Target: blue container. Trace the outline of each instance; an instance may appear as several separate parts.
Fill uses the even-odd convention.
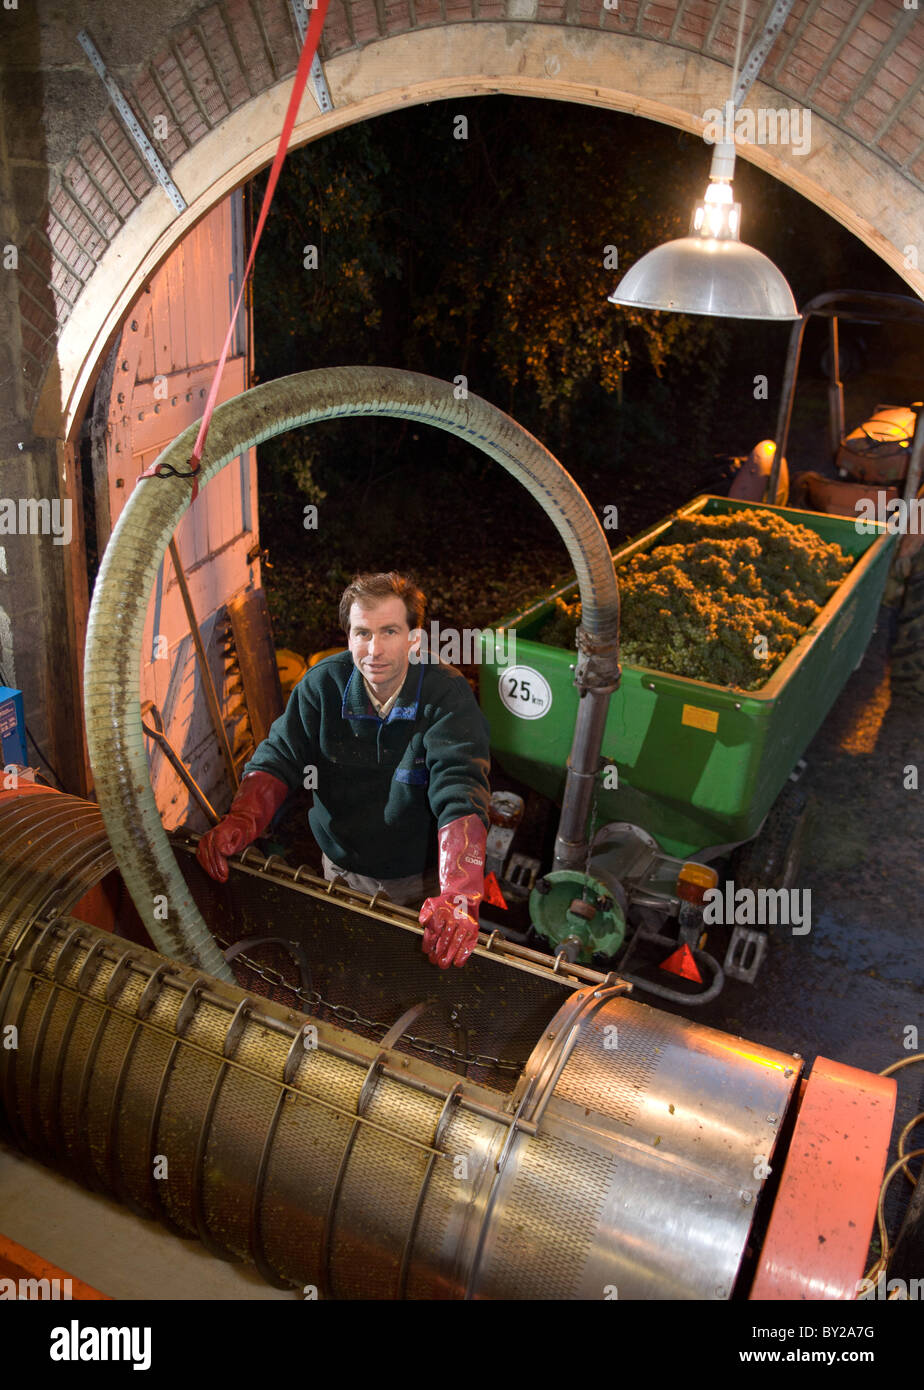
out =
[[[0,686],[0,748],[2,748],[2,764],[6,766],[12,764],[27,766],[27,757],[22,692],[12,688]]]

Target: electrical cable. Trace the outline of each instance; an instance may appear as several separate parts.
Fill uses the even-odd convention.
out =
[[[918,1053],[893,1064],[879,1074],[887,1076],[907,1065],[924,1060],[924,1053]],[[924,1122],[924,1110],[914,1117],[904,1129],[899,1137],[898,1146],[899,1155],[903,1156],[903,1143],[908,1134],[920,1123]],[[917,1180],[905,1164],[903,1164],[903,1170],[914,1186]]]
[[[918,1053],[906,1058],[905,1058],[891,1065],[879,1073],[880,1075],[887,1076],[900,1069],[915,1062],[924,1060],[924,1053]]]
[[[877,1205],[877,1224],[880,1241],[880,1255],[865,1276],[865,1281],[875,1285],[886,1270],[891,1249],[884,1219],[884,1201],[889,1184],[899,1170],[903,1170],[914,1188],[919,1180],[907,1166],[908,1160],[918,1157],[924,1157],[924,1147],[907,1153],[904,1146],[906,1140],[916,1126],[924,1122],[924,1110],[911,1119],[903,1129],[898,1140],[898,1157],[884,1175]],[[919,1053],[903,1059],[882,1070],[878,1075],[887,1076],[912,1063],[924,1061],[924,1053]]]

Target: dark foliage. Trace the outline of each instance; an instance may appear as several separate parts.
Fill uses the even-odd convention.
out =
[[[787,327],[617,310],[605,298],[634,260],[667,238],[685,234],[690,210],[706,183],[710,152],[701,142],[663,127],[593,108],[499,97],[437,103],[352,126],[288,156],[258,253],[254,305],[258,380],[319,366],[367,363],[405,367],[456,382],[509,412],[558,456],[597,507],[619,505],[619,542],[700,491],[724,491],[729,477],[715,455],[743,451],[773,432]],[[339,641],[335,618],[338,595],[356,568],[412,568],[431,598],[430,617],[479,626],[498,618],[567,570],[566,551],[546,516],[496,464],[450,435],[402,422],[369,419],[332,422],[283,436],[260,446],[261,534],[275,567],[265,575],[279,643],[307,652]],[[780,263],[799,299],[843,283],[895,289],[895,277],[820,211],[739,159],[735,193],[744,205],[744,237]],[[317,531],[302,525],[306,502],[318,505]],[[755,399],[754,377],[769,377],[768,399]],[[255,180],[255,208],[261,204],[266,174]]]

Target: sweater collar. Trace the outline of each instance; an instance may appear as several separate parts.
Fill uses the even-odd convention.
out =
[[[369,719],[388,724],[402,720],[416,720],[419,712],[424,667],[421,663],[418,670],[411,663],[397,699],[384,721],[380,720],[369,699],[361,674],[354,665],[343,694],[341,716],[346,719]]]

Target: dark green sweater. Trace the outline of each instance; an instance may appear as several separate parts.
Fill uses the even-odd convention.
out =
[[[277,719],[243,771],[266,771],[294,789],[312,785],[306,769],[316,768],[316,784],[309,822],[317,843],[333,862],[350,871],[378,878],[400,878],[430,869],[438,860],[437,829],[474,812],[489,826],[489,728],[467,681],[455,668],[441,664],[411,664],[397,700],[384,721],[374,711],[360,673],[348,651],[325,659],[309,670],[292,691],[285,712]]]

